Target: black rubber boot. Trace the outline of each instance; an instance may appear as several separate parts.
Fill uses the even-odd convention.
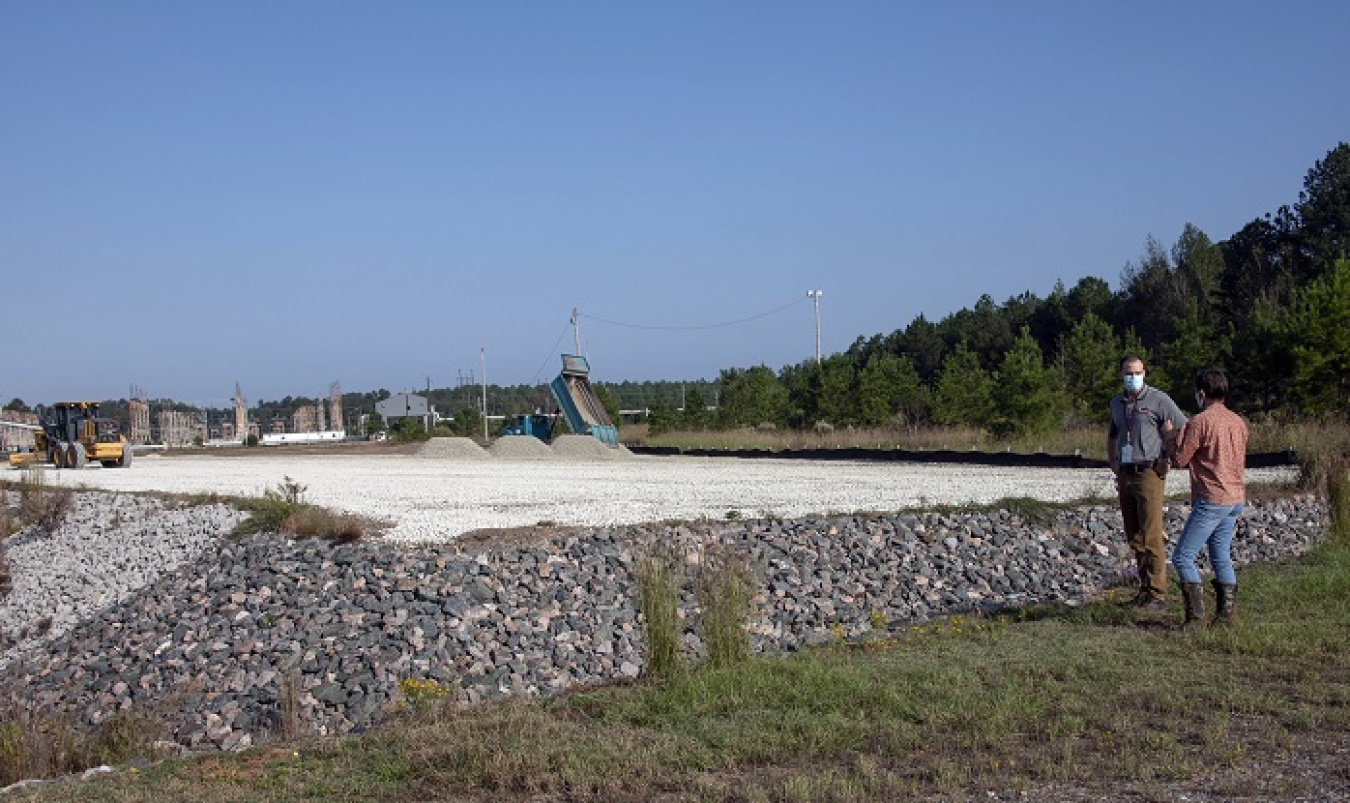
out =
[[[1197,582],[1182,582],[1184,613],[1183,629],[1188,629],[1199,626],[1203,626],[1203,594],[1201,584]]]
[[[1225,584],[1216,580],[1212,582],[1216,593],[1215,616],[1211,624],[1218,625],[1231,624],[1235,619],[1236,590],[1237,586],[1233,584]]]

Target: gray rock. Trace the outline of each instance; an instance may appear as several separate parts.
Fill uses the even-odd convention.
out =
[[[53,537],[81,545],[68,556],[39,542],[44,559],[23,564],[32,583],[0,604],[0,631],[30,631],[0,653],[6,677],[19,693],[94,724],[121,706],[172,700],[173,742],[188,748],[242,749],[274,732],[284,697],[316,735],[364,730],[383,716],[403,680],[421,681],[467,704],[511,694],[553,694],[572,686],[642,674],[644,636],[635,607],[634,556],[655,539],[691,551],[724,548],[745,557],[759,589],[748,624],[756,651],[792,651],[871,631],[875,615],[897,625],[977,608],[991,610],[1053,600],[1076,603],[1133,573],[1117,510],[1103,504],[1064,511],[1049,526],[1029,525],[1008,513],[916,513],[725,524],[656,525],[577,533],[532,544],[494,547],[465,556],[454,544],[411,547],[362,542],[346,545],[268,537],[227,540],[238,514],[221,505],[177,510],[113,495],[83,493],[80,505],[115,502],[132,537],[115,528],[79,528]],[[1239,564],[1300,554],[1323,537],[1328,514],[1323,500],[1301,497],[1251,505],[1233,547]],[[691,583],[681,594],[683,653],[692,662],[704,653]],[[1168,532],[1178,533],[1189,506],[1168,505]],[[61,609],[46,633],[36,632],[40,614]]]

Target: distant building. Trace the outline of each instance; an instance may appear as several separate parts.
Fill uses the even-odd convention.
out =
[[[296,409],[292,416],[292,432],[298,433],[303,432],[314,432],[321,431],[320,412],[321,408],[317,405],[306,405]]]
[[[169,448],[176,448],[190,446],[197,442],[205,442],[210,437],[202,413],[182,411],[164,410],[157,414],[162,443]]]
[[[35,413],[5,410],[0,412],[0,422],[24,426],[6,426],[0,423],[0,451],[6,452],[31,450],[35,444],[34,430],[26,427],[39,427],[39,419]]]
[[[416,418],[425,421],[429,412],[435,412],[429,407],[427,397],[405,392],[393,395],[389,398],[376,403],[376,411],[387,423],[397,419]]]
[[[128,400],[129,418],[129,427],[128,438],[131,443],[137,445],[145,445],[151,442],[151,420],[148,403],[136,388],[133,388],[133,396]]]

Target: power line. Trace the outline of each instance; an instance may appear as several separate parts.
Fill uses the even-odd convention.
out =
[[[532,379],[532,384],[538,384],[539,377],[543,372],[549,360],[555,359],[553,355],[557,352],[558,345],[563,339],[567,333],[567,329],[571,326],[570,320],[562,330],[557,340],[544,361],[537,370]]]
[[[700,330],[727,327],[758,320],[775,314],[802,303],[809,299],[800,298],[794,301],[763,313],[744,318],[726,322],[702,325],[667,326],[635,324],[614,321],[587,314],[577,313],[579,317],[607,324],[626,328],[650,330],[681,331]]]

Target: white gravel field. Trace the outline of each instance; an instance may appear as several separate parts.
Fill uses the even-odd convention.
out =
[[[612,459],[571,460],[549,454],[546,459],[511,459],[507,457],[284,454],[274,452],[261,456],[177,456],[139,455],[129,469],[46,470],[47,482],[108,490],[257,495],[289,478],[307,487],[306,502],[395,522],[385,537],[409,542],[450,540],[472,530],[539,525],[611,526],[673,520],[724,519],[733,511],[744,519],[771,515],[784,518],[887,510],[935,504],[984,503],[1013,495],[1056,501],[1093,497],[1114,500],[1114,483],[1106,469],[1038,469],[875,462],[819,462],[802,460],[629,456]],[[1167,478],[1168,493],[1187,492],[1186,472],[1174,471]],[[1269,478],[1291,470],[1249,471],[1249,479]]]

